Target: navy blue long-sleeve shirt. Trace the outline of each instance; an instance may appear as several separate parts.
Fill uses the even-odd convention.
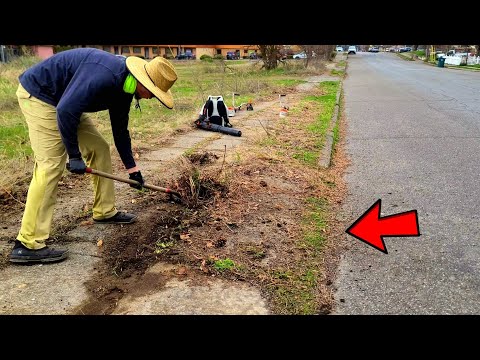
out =
[[[77,158],[81,156],[78,144],[77,130],[82,113],[96,112],[108,109],[115,145],[124,165],[128,169],[136,166],[131,149],[131,140],[128,128],[129,112],[134,95],[123,92],[123,84],[129,72],[123,58],[95,48],[79,48],[61,52],[33,66],[19,76],[19,80],[23,87],[33,96],[56,107],[58,127],[67,152],[70,158]]]

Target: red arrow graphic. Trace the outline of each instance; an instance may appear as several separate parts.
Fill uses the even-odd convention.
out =
[[[413,210],[380,218],[381,200],[380,198],[346,230],[347,233],[375,248],[387,254],[388,254],[383,238],[388,236],[393,237],[420,236],[417,211]]]

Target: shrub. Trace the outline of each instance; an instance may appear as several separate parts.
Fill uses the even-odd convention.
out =
[[[200,60],[202,61],[211,62],[213,61],[213,59],[210,55],[206,54],[204,54],[200,56]]]

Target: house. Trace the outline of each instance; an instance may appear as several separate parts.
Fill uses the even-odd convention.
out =
[[[53,45],[35,45],[37,46],[32,46],[32,51],[35,56],[37,56],[42,59],[46,59],[53,55],[54,54]]]
[[[166,58],[173,59],[179,54],[190,52],[198,59],[205,54],[213,57],[216,55],[220,55],[224,58],[226,58],[228,52],[234,52],[238,54],[240,58],[248,58],[251,52],[258,53],[258,45],[157,45],[139,44],[137,45],[87,45],[90,47],[95,47],[114,54],[128,56],[138,56],[147,59],[152,59],[157,56],[162,56]]]
[[[42,59],[48,58],[54,54],[54,45],[40,45],[30,46],[8,45],[0,45],[0,61],[4,62],[8,62],[12,58],[17,56],[26,55],[26,54],[36,56]]]

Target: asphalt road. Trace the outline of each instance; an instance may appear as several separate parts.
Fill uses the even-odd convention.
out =
[[[385,237],[387,255],[345,233],[347,249],[342,257],[336,282],[336,314],[480,314],[480,84],[480,73],[429,66],[421,62],[405,61],[390,53],[358,53],[348,57],[347,77],[344,81],[345,112],[347,117],[347,149],[351,162],[346,178],[349,192],[341,217],[350,225],[380,198],[382,202],[381,217],[417,209],[420,237]]]

